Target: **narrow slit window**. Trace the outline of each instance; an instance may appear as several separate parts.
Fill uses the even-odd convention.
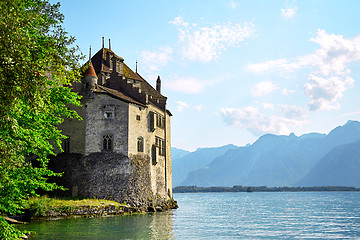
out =
[[[137,148],[138,152],[143,152],[144,150],[144,141],[143,137],[138,137],[137,142]]]
[[[63,149],[65,153],[70,153],[70,137],[68,137],[68,138],[64,140],[63,145]]]

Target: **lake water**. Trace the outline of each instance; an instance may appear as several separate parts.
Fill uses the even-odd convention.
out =
[[[254,193],[190,193],[174,194],[174,198],[178,201],[180,208],[175,210],[163,213],[146,214],[87,219],[88,218],[67,219],[27,224],[21,228],[29,230],[33,230],[38,233],[33,239],[169,239],[300,239],[360,239],[360,192],[304,192],[292,193],[288,192],[272,193]]]

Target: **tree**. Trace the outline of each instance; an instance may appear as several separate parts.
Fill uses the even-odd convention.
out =
[[[47,177],[57,175],[47,168],[49,154],[53,154],[54,145],[60,148],[61,140],[65,138],[57,128],[64,118],[80,117],[66,106],[73,104],[80,105],[79,97],[65,85],[80,79],[80,70],[78,62],[81,57],[77,48],[73,46],[75,39],[69,36],[62,26],[64,16],[59,11],[60,4],[51,4],[46,0],[1,0],[0,5],[0,239],[7,239],[18,238],[21,233],[5,222],[1,214],[15,214],[22,211],[23,203],[27,198],[36,194],[35,189],[52,190],[59,187],[54,184],[46,183]]]

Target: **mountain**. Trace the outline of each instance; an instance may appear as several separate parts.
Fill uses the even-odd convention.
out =
[[[178,159],[183,157],[192,152],[180,149],[173,147],[172,146],[171,151],[172,161],[174,162]]]
[[[360,141],[357,142],[343,145],[334,148],[319,161],[314,167],[311,172],[302,179],[297,184],[301,186],[347,186],[360,187]]]
[[[231,145],[226,145],[221,147],[209,148],[198,148],[196,151],[185,154],[183,157],[176,158],[173,162],[172,166],[173,172],[172,171],[173,179],[173,186],[175,187],[179,185],[183,181],[184,181],[189,172],[205,167],[207,165],[217,157],[221,156],[229,150],[238,148],[237,146],[229,144]],[[179,153],[175,151],[175,155]],[[173,156],[174,151],[171,155]]]
[[[270,186],[289,186],[294,185],[311,172],[311,171],[320,160],[335,147],[346,144],[353,143],[360,140],[360,122],[356,121],[348,121],[344,126],[340,126],[331,131],[328,135],[324,134],[314,133],[306,134],[298,137],[293,134],[286,136],[281,136],[269,134],[262,136],[252,145],[231,150],[216,158],[204,168],[190,172],[185,180],[180,185],[190,186],[194,185],[199,186],[234,186],[232,185],[259,186],[263,185]]]

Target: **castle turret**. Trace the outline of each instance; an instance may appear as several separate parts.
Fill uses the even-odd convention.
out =
[[[93,66],[91,62],[88,68],[83,74],[83,77],[81,81],[82,82],[81,95],[82,95],[87,98],[91,98],[93,96],[93,92],[96,88],[98,79],[95,71]]]

